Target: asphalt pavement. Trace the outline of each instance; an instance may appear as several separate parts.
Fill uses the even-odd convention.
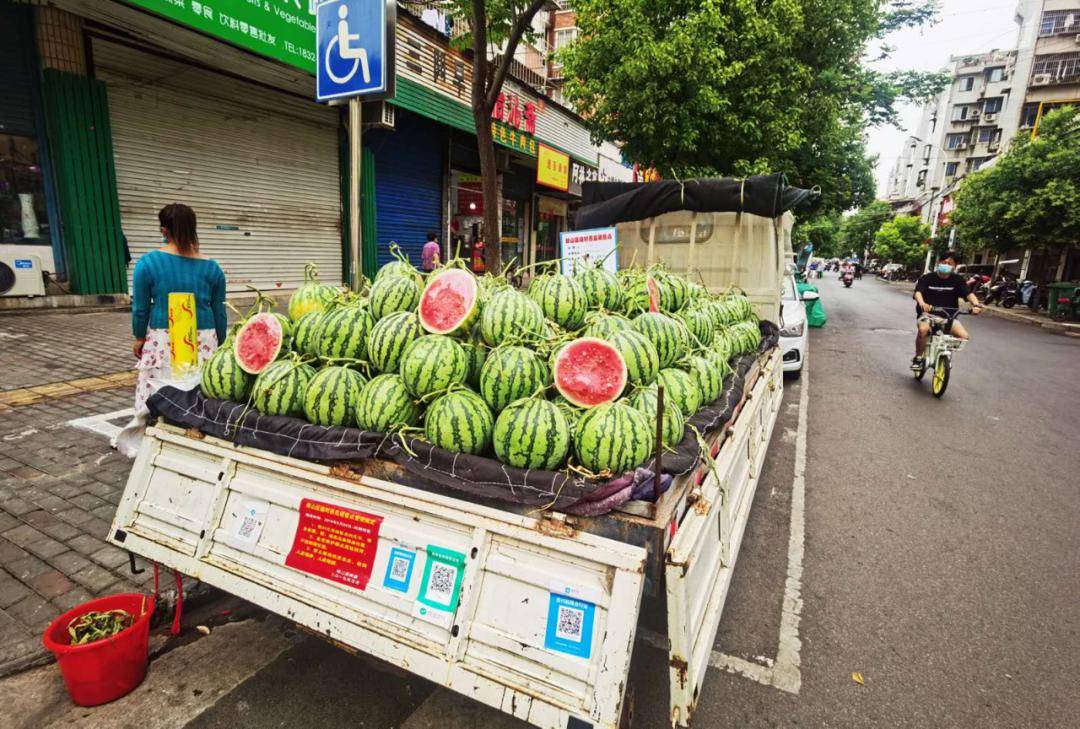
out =
[[[1080,490],[1080,451],[1072,424],[1080,408],[1080,341],[988,316],[966,322],[974,340],[956,358],[951,385],[941,401],[907,371],[914,338],[914,308],[907,292],[865,277],[848,291],[830,277],[817,282],[830,322],[811,333],[809,366],[801,382],[790,381],[761,480],[693,726],[697,728],[807,726],[880,727],[1072,727],[1080,713]],[[222,611],[203,617],[213,632],[156,656],[147,685],[105,711],[68,710],[52,665],[0,681],[0,691],[25,698],[0,709],[0,725],[102,724],[97,718],[132,716],[142,729],[160,726],[251,727],[341,724],[374,728],[507,729],[526,726],[381,662],[344,652],[265,616],[237,621]],[[668,726],[666,657],[660,634],[640,632],[632,674],[637,729]]]

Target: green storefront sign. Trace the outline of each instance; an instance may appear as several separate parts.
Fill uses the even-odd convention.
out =
[[[315,0],[126,0],[131,4],[151,11],[261,55],[270,57],[313,74],[316,70],[315,45]]]

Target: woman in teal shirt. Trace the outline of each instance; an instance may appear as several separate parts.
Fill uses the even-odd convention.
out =
[[[227,317],[225,306],[225,276],[217,262],[200,253],[195,212],[187,205],[174,203],[164,207],[158,214],[163,246],[140,257],[134,269],[132,297],[132,328],[135,339],[133,351],[138,361],[138,379],[135,401],[135,418],[117,439],[116,447],[133,457],[148,414],[145,404],[150,394],[171,377],[168,302],[170,293],[192,293],[195,298],[199,364],[203,363],[226,337]]]

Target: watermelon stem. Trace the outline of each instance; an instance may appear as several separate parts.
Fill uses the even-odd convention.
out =
[[[702,459],[706,464],[709,469],[719,482],[721,478],[717,466],[716,461],[712,456],[709,445],[705,440],[700,430],[688,422],[687,426],[695,436],[701,453]],[[721,498],[723,498],[724,489],[721,489]]]

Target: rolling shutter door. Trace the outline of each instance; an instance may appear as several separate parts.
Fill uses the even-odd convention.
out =
[[[133,258],[160,246],[157,210],[171,202],[184,202],[196,209],[202,251],[220,262],[226,273],[229,292],[245,292],[248,284],[268,293],[296,288],[302,283],[305,262],[316,262],[324,283],[341,283],[341,243],[337,112],[297,98],[209,71],[101,40],[93,43],[97,75],[108,83],[121,219]]]
[[[397,109],[396,130],[371,133],[366,140],[375,157],[375,171],[378,259],[379,267],[392,260],[389,247],[395,241],[416,267],[420,268],[422,248],[429,230],[439,234],[442,229],[443,180],[443,162],[446,146],[446,127]]]

